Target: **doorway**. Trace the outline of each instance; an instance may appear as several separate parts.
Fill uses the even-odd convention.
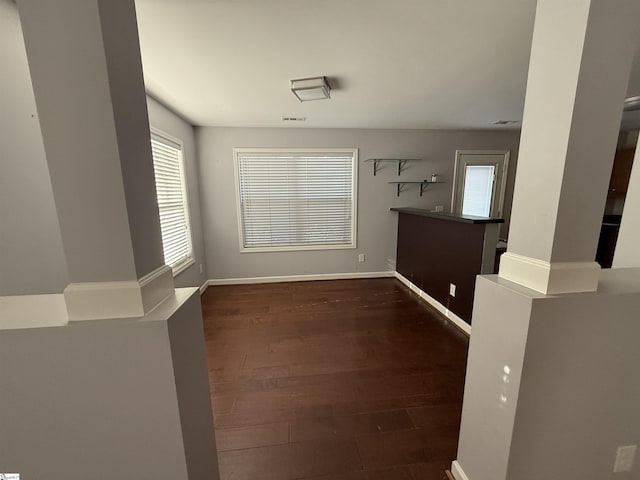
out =
[[[475,150],[457,150],[456,154],[454,176],[454,184],[452,202],[452,212],[461,215],[467,215],[481,217],[501,217],[503,209],[505,187],[509,156],[509,151],[489,150],[485,151]]]

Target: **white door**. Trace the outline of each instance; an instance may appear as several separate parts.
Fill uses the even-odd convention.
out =
[[[502,213],[507,169],[508,165],[509,151],[472,151],[458,150],[456,155],[452,204],[452,213],[482,217],[500,217]]]

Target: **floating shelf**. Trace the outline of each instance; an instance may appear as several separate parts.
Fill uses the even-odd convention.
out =
[[[398,162],[398,177],[408,162],[417,161],[422,161],[422,159],[404,159],[382,158],[380,159],[368,159],[364,162],[373,162],[373,175],[376,176],[378,170],[378,166],[380,162]]]
[[[426,181],[405,181],[389,182],[387,183],[396,185],[397,189],[397,196],[399,197],[401,192],[404,190],[404,186],[410,184],[420,184],[420,196],[423,196],[423,194],[426,190],[430,184],[446,183],[439,181],[433,182],[424,180]]]

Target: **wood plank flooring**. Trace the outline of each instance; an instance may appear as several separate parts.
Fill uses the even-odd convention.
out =
[[[202,297],[210,380],[221,476],[223,480],[447,480],[445,473],[456,453],[468,339],[392,278],[210,287]]]

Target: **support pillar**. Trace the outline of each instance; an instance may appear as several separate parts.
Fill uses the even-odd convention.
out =
[[[640,334],[640,268],[601,270],[594,260],[630,68],[640,32],[640,3],[635,0],[538,0],[535,22],[508,249],[502,257],[499,276],[481,276],[477,278],[458,452],[451,469],[456,480],[562,480],[636,478],[637,466],[615,465],[618,448],[640,443],[640,423],[634,421],[640,401],[640,385],[637,381],[637,339]]]
[[[52,2],[20,0],[18,4],[34,91],[69,275],[70,285],[64,291],[69,318],[75,320],[142,316],[173,292],[172,270],[164,264],[150,142],[150,136],[134,5],[132,1],[88,0],[64,0]]]
[[[508,250],[501,260],[499,276],[543,293],[558,293],[596,291],[600,266],[594,261],[625,95],[634,51],[637,44],[637,27],[633,2],[624,1],[612,3],[600,0],[573,0],[561,2],[542,0],[537,7],[513,205]]]
[[[97,478],[219,480],[199,292],[197,288],[174,289],[171,268],[164,266],[145,97],[133,0],[18,0],[18,5],[71,284],[62,295],[27,295],[0,298],[0,432],[0,470],[18,473],[24,478],[79,480]]]

